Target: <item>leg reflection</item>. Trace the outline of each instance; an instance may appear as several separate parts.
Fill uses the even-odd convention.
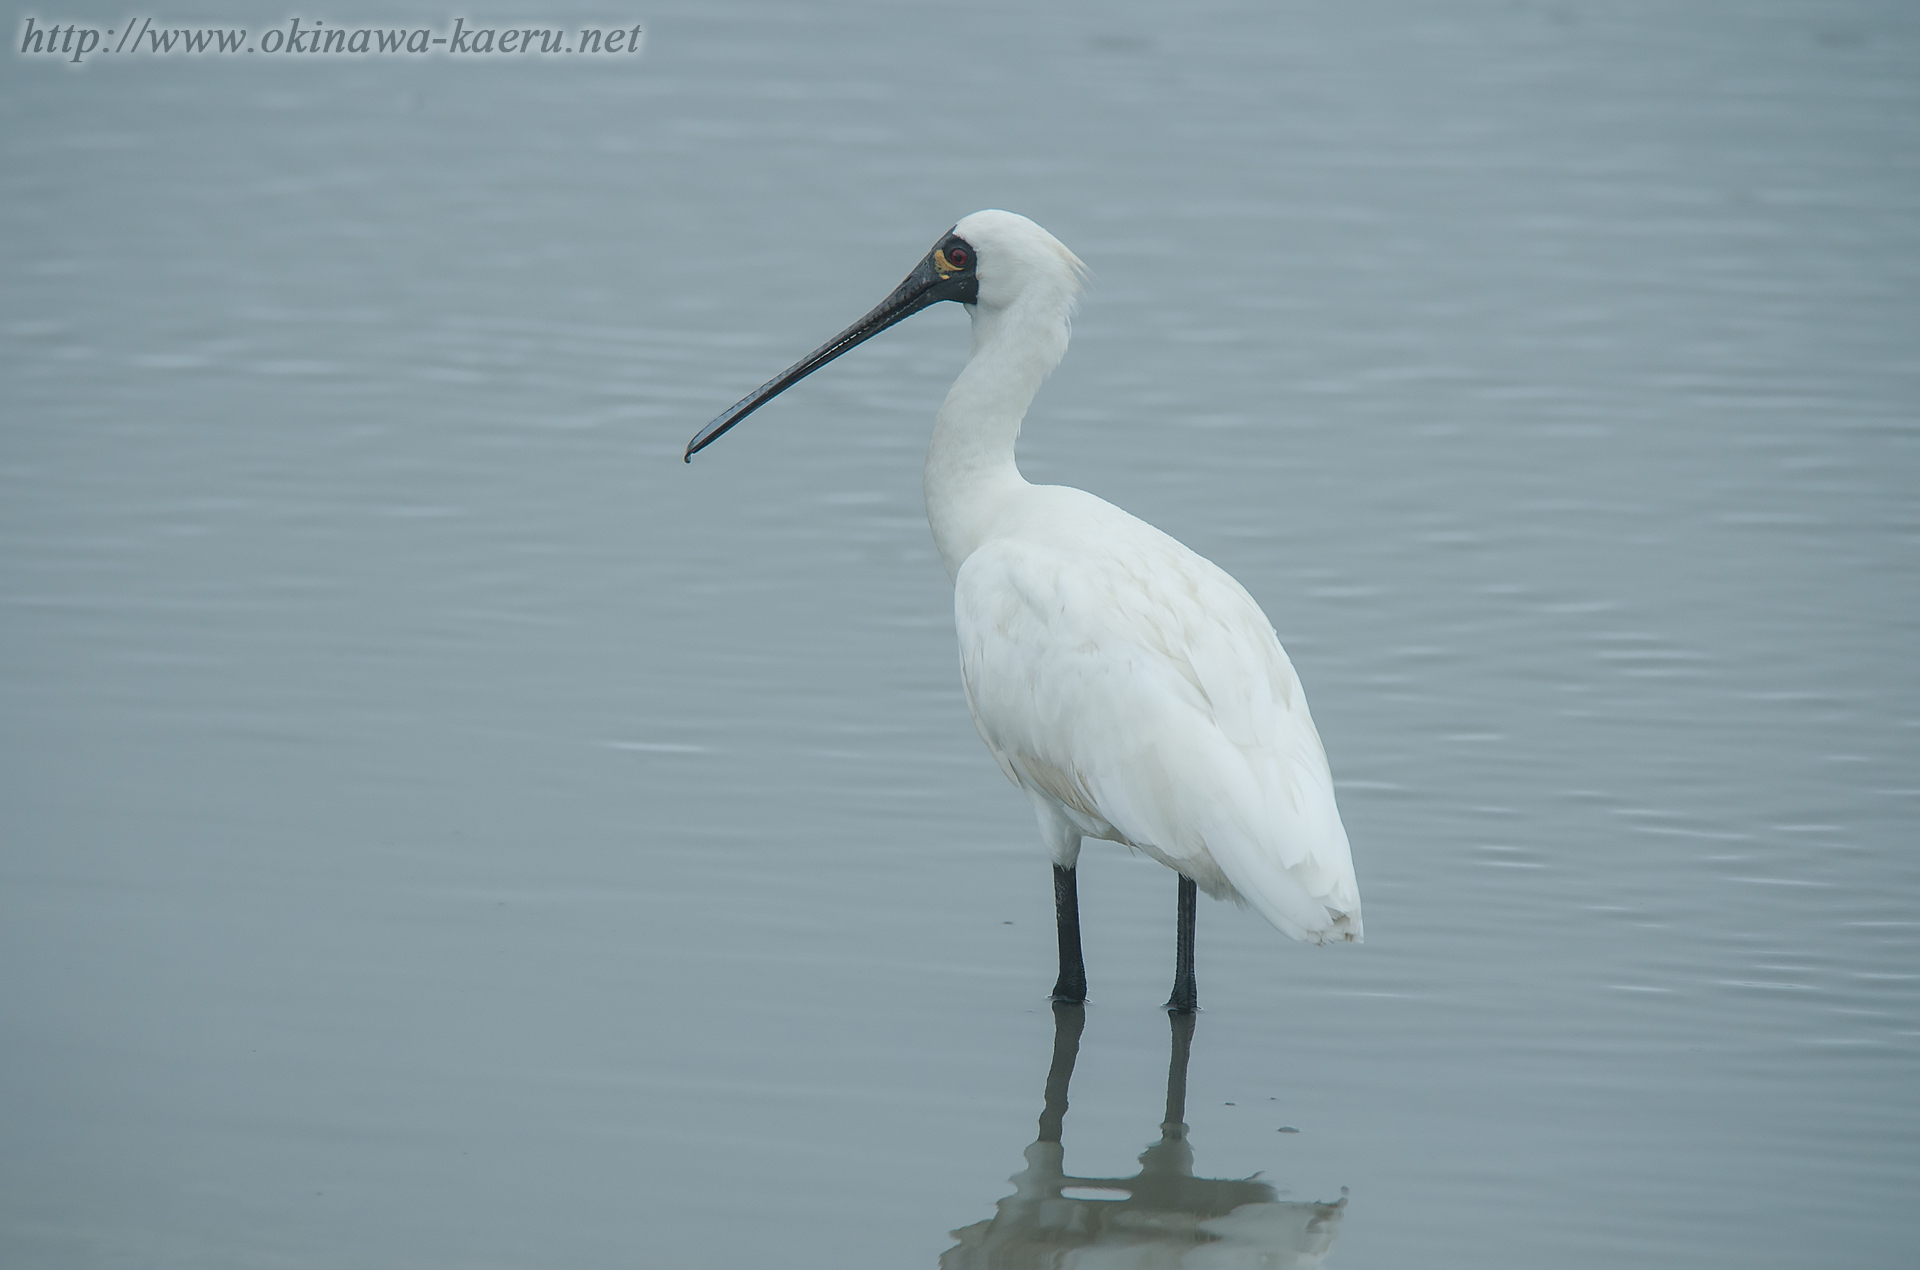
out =
[[[1169,1066],[1166,1107],[1162,1125],[1163,1133],[1173,1124],[1184,1130],[1184,1112],[1187,1082],[1187,1075],[1196,1020],[1192,1013],[1169,1015],[1172,1034],[1172,1049]]]
[[[1056,1003],[1053,1008],[1055,1023],[1055,1035],[1052,1059],[1045,1088],[1043,1113],[1040,1118],[1037,1142],[1056,1144],[1060,1142],[1064,1118],[1068,1108],[1068,1089],[1077,1057],[1085,1020],[1084,1006]]]
[[[1190,1013],[1173,1013],[1165,1106],[1160,1139],[1139,1156],[1140,1170],[1132,1177],[1085,1177],[1065,1173],[1062,1137],[1070,1084],[1085,1025],[1085,1011],[1077,1005],[1054,1005],[1055,1035],[1037,1138],[1025,1151],[1026,1168],[1011,1179],[1016,1191],[998,1203],[995,1217],[951,1233],[960,1242],[940,1258],[941,1270],[1015,1270],[1069,1264],[1068,1253],[1084,1249],[1124,1255],[1129,1263],[1178,1265],[1253,1264],[1304,1268],[1319,1266],[1333,1244],[1346,1202],[1314,1203],[1279,1201],[1272,1185],[1253,1179],[1196,1178],[1184,1114],[1195,1017]]]

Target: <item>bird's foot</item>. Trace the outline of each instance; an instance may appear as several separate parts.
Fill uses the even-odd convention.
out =
[[[1086,985],[1084,979],[1073,981],[1063,979],[1057,982],[1049,998],[1055,1004],[1082,1005],[1086,1001]]]
[[[1177,987],[1162,1008],[1170,1014],[1189,1015],[1198,1013],[1197,993],[1191,985],[1183,988]]]

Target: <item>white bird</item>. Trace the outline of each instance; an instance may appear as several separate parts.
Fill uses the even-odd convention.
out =
[[[1198,1008],[1192,954],[1196,887],[1247,904],[1292,938],[1320,943],[1361,940],[1361,900],[1325,754],[1296,673],[1262,609],[1230,575],[1158,529],[1079,489],[1027,483],[1015,465],[1015,442],[1039,385],[1064,357],[1085,267],[1034,221],[991,209],[960,220],[886,301],[826,345],[718,417],[688,443],[687,459],[801,377],[913,313],[945,299],[963,303],[972,318],[972,353],[937,414],[924,479],[927,519],[953,584],[963,680],[976,727],[1004,774],[1030,798],[1054,869],[1060,971],[1054,1001],[1085,1000],[1075,868],[1084,838],[1108,839],[1145,853],[1180,874],[1175,986],[1165,1008],[1183,1014]]]

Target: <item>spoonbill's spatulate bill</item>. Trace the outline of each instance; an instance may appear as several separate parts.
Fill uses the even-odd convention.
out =
[[[1231,576],[1152,526],[1077,488],[1030,485],[1015,467],[1015,442],[1040,383],[1064,357],[1084,267],[1062,244],[1026,217],[990,209],[961,220],[880,307],[716,419],[688,443],[687,460],[752,412],[814,370],[909,315],[944,299],[964,303],[972,319],[972,352],[936,417],[924,482],[927,511],[937,548],[953,580],[963,679],[976,727],[1004,773],[1031,799],[1053,865],[1060,962],[1053,1000],[1080,1003],[1087,990],[1078,923],[1076,864],[1083,838],[1110,839],[1146,853],[1180,874],[1176,979],[1167,1009],[1189,1013],[1198,1005],[1192,961],[1196,890],[1249,904],[1288,936],[1318,943],[1362,938],[1360,897],[1326,758],[1295,672],[1262,610]]]

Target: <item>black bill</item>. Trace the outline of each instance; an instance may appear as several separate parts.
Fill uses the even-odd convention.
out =
[[[826,344],[724,412],[693,437],[685,451],[684,461],[691,462],[691,458],[758,408],[807,375],[875,335],[926,307],[948,299],[971,305],[977,300],[978,288],[973,249],[966,242],[949,232],[884,302]]]

